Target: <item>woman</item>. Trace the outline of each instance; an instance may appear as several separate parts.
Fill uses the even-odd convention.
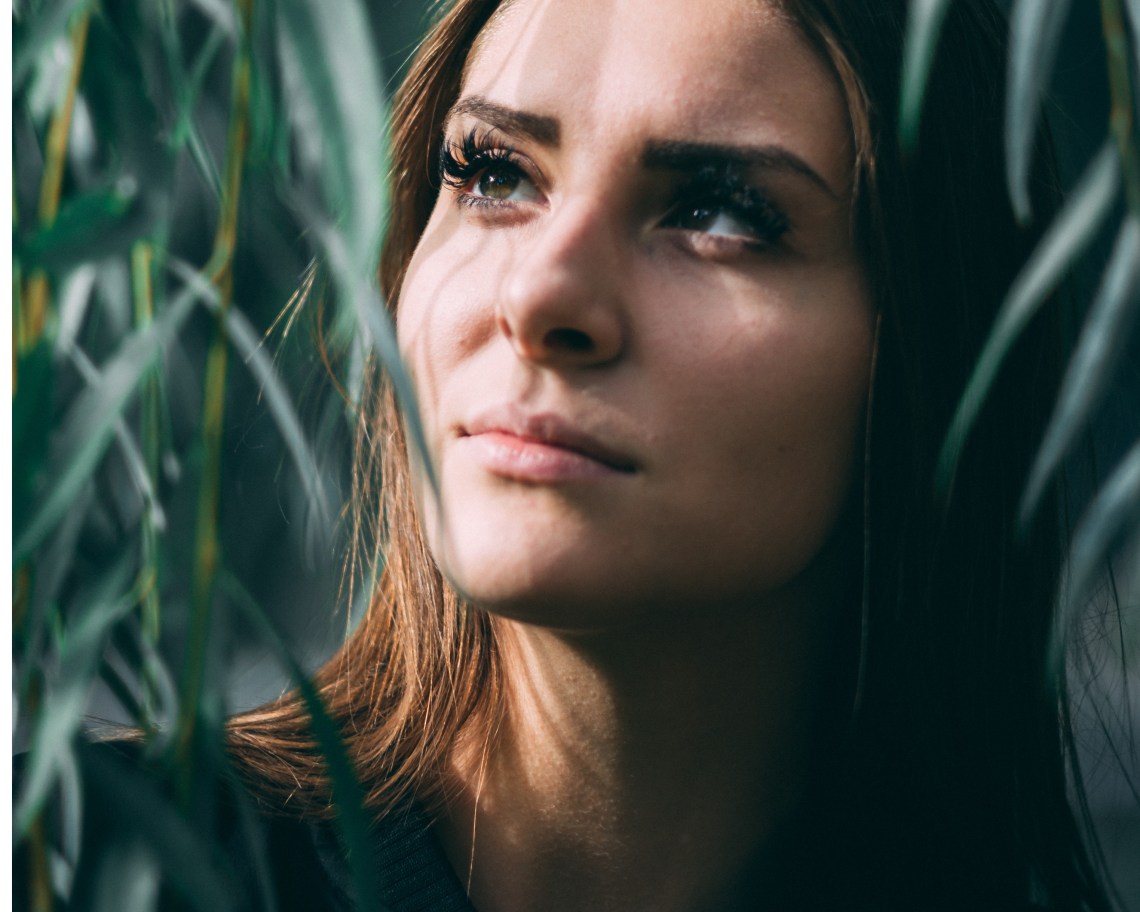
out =
[[[905,4],[808,0],[580,0],[460,0],[423,43],[394,110],[393,220],[381,270],[405,357],[415,377],[436,489],[409,448],[391,395],[380,391],[362,430],[358,508],[384,535],[384,571],[368,618],[318,678],[374,809],[385,899],[394,908],[563,909],[1107,909],[1066,800],[1064,689],[1046,668],[1061,538],[1048,510],[1019,538],[1011,522],[1056,373],[1055,327],[1041,319],[1015,348],[959,460],[949,496],[938,495],[934,467],[945,430],[1003,293],[1035,238],[1016,226],[1000,183],[1001,23],[986,2],[951,3],[914,157],[901,156],[895,119]],[[302,701],[293,696],[233,721],[231,749],[250,787],[270,805],[319,817],[328,800]],[[281,864],[279,896],[295,895],[297,864]],[[1042,163],[1036,212],[1047,217],[1051,190]],[[381,505],[371,501],[378,464],[383,475]]]

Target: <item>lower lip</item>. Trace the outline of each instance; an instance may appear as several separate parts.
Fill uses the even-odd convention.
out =
[[[561,447],[500,432],[487,432],[459,438],[460,444],[468,450],[485,470],[500,477],[523,482],[546,483],[595,479],[628,473],[581,453]]]

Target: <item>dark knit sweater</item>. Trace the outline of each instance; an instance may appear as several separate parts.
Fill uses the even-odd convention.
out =
[[[148,853],[160,884],[156,908],[162,912],[360,912],[353,870],[367,878],[380,904],[379,912],[475,912],[423,813],[411,803],[387,814],[370,828],[364,864],[353,866],[333,822],[310,816],[288,816],[289,807],[266,810],[227,775],[206,782],[210,797],[198,803],[195,818],[188,823],[167,789],[170,781],[140,761],[138,747],[127,744],[83,745],[80,750],[84,777],[81,852],[70,876],[69,903],[54,906],[59,910],[117,909],[116,899],[133,891],[135,873],[116,867]],[[790,851],[776,884],[768,880],[745,907],[798,912],[837,909],[936,912],[1045,912],[1030,903],[1000,901],[979,884],[967,906],[954,901],[935,888],[911,903],[858,901],[843,883],[820,873],[836,868],[837,861],[816,838],[789,840],[811,851]],[[17,846],[14,861],[14,909],[32,909],[29,887],[30,860],[26,840]],[[56,806],[47,813],[47,842],[59,849],[67,840],[61,837],[67,812]],[[23,779],[22,761],[16,758],[16,780]]]

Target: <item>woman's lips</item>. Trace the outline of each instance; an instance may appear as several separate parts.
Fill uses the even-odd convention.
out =
[[[523,417],[514,414],[500,417],[490,416],[475,421],[468,427],[460,429],[458,442],[488,472],[512,480],[539,483],[593,479],[636,472],[636,467],[631,460],[587,434],[578,431],[556,416],[542,415]]]

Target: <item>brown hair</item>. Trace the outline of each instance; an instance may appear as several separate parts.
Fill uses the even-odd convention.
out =
[[[1056,322],[1040,318],[1015,347],[961,456],[952,499],[941,503],[935,495],[935,456],[1003,294],[1040,232],[1019,228],[1000,183],[1004,24],[987,0],[951,3],[931,79],[917,154],[905,156],[898,145],[896,118],[906,4],[901,0],[783,0],[782,5],[834,70],[847,98],[856,151],[857,238],[882,320],[868,446],[862,615],[851,619],[852,674],[839,683],[849,707],[821,773],[827,780],[827,843],[820,851],[834,866],[834,894],[882,908],[956,907],[993,908],[1036,891],[1061,908],[1107,909],[1066,799],[1068,733],[1063,682],[1049,675],[1048,660],[1061,540],[1056,518],[1045,510],[1020,538],[1012,531],[1016,505],[1059,368]],[[463,739],[486,740],[497,722],[502,692],[493,623],[463,603],[442,578],[428,551],[412,501],[402,422],[391,391],[375,368],[360,407],[353,508],[372,557],[354,566],[384,566],[360,628],[315,677],[328,709],[340,723],[369,807],[380,815],[407,796],[429,805],[443,796],[445,763]],[[381,259],[381,284],[395,310],[402,278],[438,193],[437,150],[445,114],[458,95],[469,50],[500,4],[497,0],[458,0],[438,21],[419,50],[393,108],[390,229]],[[275,703],[231,720],[230,751],[253,791],[269,801],[319,813],[329,808],[324,770],[301,698],[290,693]],[[1035,187],[1038,214],[1048,217],[1057,197],[1043,163]]]

